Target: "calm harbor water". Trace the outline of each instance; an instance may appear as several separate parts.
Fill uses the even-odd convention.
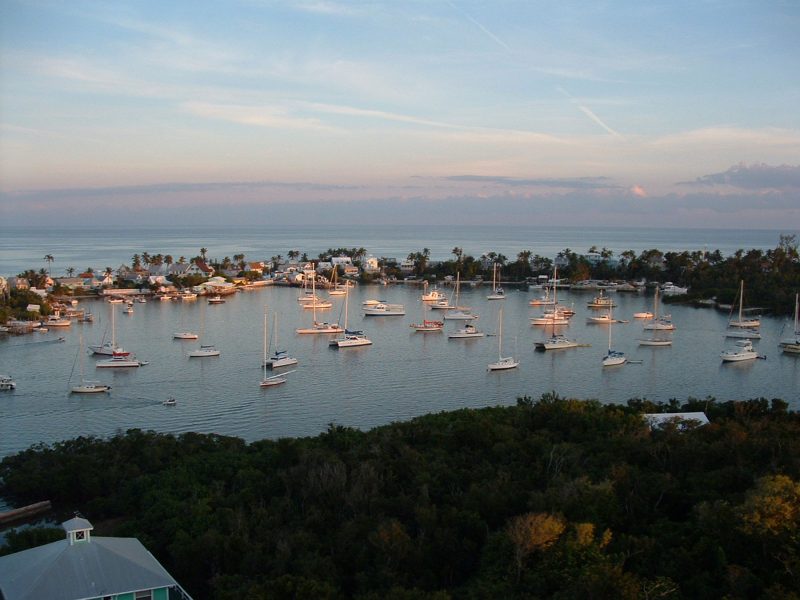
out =
[[[0,372],[12,375],[18,384],[16,391],[0,393],[0,457],[42,441],[51,442],[88,434],[102,436],[133,427],[168,432],[200,431],[240,436],[247,440],[318,434],[330,423],[366,428],[431,412],[461,408],[514,404],[518,395],[534,396],[553,390],[564,396],[623,402],[634,396],[660,400],[713,396],[720,400],[781,397],[800,410],[800,359],[780,353],[777,346],[785,319],[764,318],[757,349],[768,358],[739,364],[721,364],[719,352],[733,343],[723,337],[728,315],[712,309],[669,306],[676,328],[672,347],[639,347],[642,325],[632,319],[632,313],[652,308],[652,296],[616,293],[614,317],[630,321],[610,326],[587,324],[589,292],[563,292],[559,297],[578,311],[565,333],[590,347],[538,353],[532,344],[551,333],[530,325],[528,319],[541,311],[527,303],[538,291],[508,290],[506,301],[487,301],[487,287],[463,289],[461,301],[479,314],[478,328],[494,334],[501,305],[504,313],[503,352],[520,358],[520,368],[506,372],[487,372],[486,365],[498,357],[497,336],[468,340],[448,340],[446,331],[461,326],[448,322],[444,334],[415,334],[408,324],[440,313],[425,311],[416,286],[357,286],[350,296],[349,327],[363,328],[375,344],[368,347],[343,350],[328,348],[328,336],[296,335],[294,329],[311,323],[311,312],[300,309],[297,288],[270,287],[229,296],[225,304],[154,302],[136,305],[133,315],[116,314],[118,342],[150,364],[133,370],[95,369],[95,358],[84,356],[85,376],[114,386],[110,395],[69,395],[68,388],[80,380],[80,336],[87,345],[109,336],[110,305],[99,301],[85,301],[96,322],[40,334],[0,338]],[[264,306],[277,313],[280,343],[301,361],[284,386],[260,389]],[[405,317],[365,317],[359,308],[368,297],[405,304]],[[603,369],[599,363],[607,348],[609,326],[613,345],[641,363]],[[218,358],[189,358],[186,352],[202,343],[213,343],[223,352]],[[172,332],[188,328],[201,332],[201,342],[172,340]],[[324,319],[342,319],[343,298],[337,298]],[[169,395],[178,399],[175,407],[161,405]],[[52,341],[64,335],[63,344]]]

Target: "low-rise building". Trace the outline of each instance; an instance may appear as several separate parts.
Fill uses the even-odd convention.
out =
[[[87,599],[132,600],[138,599],[161,600],[191,600],[190,596],[143,545],[137,538],[92,537],[92,524],[86,519],[77,516],[61,524],[66,533],[65,539],[0,557],[0,597],[4,600],[72,600]]]

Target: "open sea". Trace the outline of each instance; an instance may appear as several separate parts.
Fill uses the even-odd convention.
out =
[[[535,352],[533,342],[552,333],[528,324],[541,311],[527,303],[540,290],[507,289],[506,301],[487,301],[488,287],[462,286],[461,300],[481,316],[476,325],[489,336],[470,340],[449,340],[446,332],[462,325],[449,320],[444,333],[416,334],[408,324],[440,314],[424,308],[416,285],[357,286],[349,296],[349,328],[362,328],[375,344],[361,348],[337,350],[328,347],[328,336],[296,335],[295,328],[311,324],[311,311],[300,308],[297,288],[268,287],[229,296],[223,305],[208,305],[206,301],[137,303],[129,316],[116,304],[117,341],[149,364],[136,369],[97,369],[84,347],[110,337],[110,305],[99,301],[81,301],[96,321],[33,335],[0,337],[0,373],[14,376],[16,391],[0,393],[0,457],[42,442],[48,443],[81,435],[107,436],[132,427],[173,433],[196,431],[239,436],[246,440],[315,435],[332,423],[363,429],[436,411],[513,404],[520,395],[538,396],[552,390],[566,396],[621,403],[635,397],[663,400],[713,396],[720,400],[779,397],[800,410],[800,359],[780,352],[777,343],[787,319],[766,317],[756,349],[768,359],[723,365],[718,354],[733,343],[723,337],[729,315],[712,309],[668,306],[676,326],[671,347],[641,347],[642,326],[631,317],[635,311],[652,310],[652,295],[615,293],[614,317],[630,322],[607,326],[586,324],[592,292],[559,292],[560,299],[578,311],[564,332],[587,346],[553,352]],[[455,245],[476,256],[493,250],[513,259],[521,249],[552,258],[565,247],[583,253],[593,244],[614,250],[720,250],[727,255],[740,248],[775,248],[780,232],[768,231],[464,227],[337,229],[300,228],[224,229],[0,229],[0,274],[13,275],[27,268],[43,268],[45,253],[56,257],[51,270],[115,267],[144,252],[193,257],[204,247],[216,259],[243,252],[252,261],[298,249],[313,257],[331,247],[365,247],[371,255],[401,258],[427,247],[433,260],[450,258]],[[280,345],[301,361],[284,385],[261,389],[264,309],[277,314]],[[367,317],[360,311],[363,299],[380,299],[405,305],[405,317]],[[487,364],[498,357],[498,311],[503,306],[503,352],[521,360],[518,370],[487,373]],[[81,354],[86,377],[112,385],[110,394],[70,395],[68,389],[80,381]],[[636,363],[605,369],[599,364],[608,347],[609,327],[614,348],[625,352]],[[188,358],[187,352],[202,343],[214,343],[222,354],[214,358]],[[201,333],[201,341],[173,341],[172,332],[189,328]],[[324,314],[324,320],[344,320],[342,296]],[[161,404],[170,395],[177,399],[175,407]]]

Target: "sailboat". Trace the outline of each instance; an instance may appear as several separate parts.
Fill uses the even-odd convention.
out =
[[[173,339],[186,340],[195,340],[199,338],[198,334],[188,330],[184,330],[173,333]],[[181,309],[181,324],[182,322],[185,309]]]
[[[423,320],[419,323],[414,323],[409,326],[417,332],[442,332],[444,325],[443,321],[437,320],[431,320],[425,319],[425,301],[423,298],[422,309]]]
[[[658,310],[659,306],[659,287],[655,287],[653,318],[644,324],[643,329],[644,330],[673,331],[675,327],[670,318],[669,315],[659,316]]]
[[[212,344],[202,344],[198,349],[187,352],[187,357],[194,358],[215,357],[220,356],[221,352]],[[203,330],[203,325],[201,325],[201,330]],[[201,314],[201,320],[202,318],[202,313]]]
[[[347,330],[348,320],[348,315],[349,293],[345,294],[345,308],[344,331],[344,335],[335,339],[330,341],[329,344],[331,347],[342,348],[363,346],[372,344],[372,341],[367,338],[363,331],[357,330]]]
[[[294,372],[294,370],[281,373],[277,375],[267,376],[267,361],[267,313],[265,309],[264,318],[263,366],[263,376],[259,386],[262,388],[280,385],[286,383],[288,374]]]
[[[798,320],[798,314],[800,307],[800,294],[796,294],[794,317],[794,336],[782,339],[779,343],[779,345],[785,353],[800,354],[800,326]]]
[[[497,263],[494,263],[493,268],[493,279],[492,286],[493,290],[491,295],[486,296],[488,300],[505,300],[505,294],[503,288],[497,285]]]
[[[487,367],[489,371],[504,370],[512,369],[518,367],[520,361],[516,361],[513,357],[503,357],[502,352],[502,335],[503,313],[501,308],[498,315],[498,362],[489,363]]]
[[[86,381],[84,377],[84,362],[83,337],[81,333],[79,342],[78,351],[80,355],[80,366],[81,380],[80,385],[71,387],[70,392],[78,394],[91,393],[101,393],[108,392],[112,387],[95,381]]]
[[[98,345],[91,345],[87,347],[95,354],[98,355],[111,356],[115,355],[122,356],[127,356],[129,353],[116,345],[115,324],[115,307],[116,303],[109,302],[109,307],[111,315],[111,340],[102,343]]]
[[[322,334],[341,333],[345,331],[338,323],[318,322],[316,318],[317,301],[312,300],[316,298],[315,287],[315,276],[312,280],[312,291],[311,295],[312,301],[310,302],[313,312],[313,318],[312,327],[308,328],[300,328],[296,329],[296,334]]]
[[[744,306],[743,295],[743,289],[744,283],[741,279],[740,286],[740,290],[738,296],[738,302],[739,308],[738,315],[738,319],[729,319],[728,326],[730,328],[756,328],[760,327],[760,319],[745,319],[743,316]]]
[[[338,271],[338,266],[334,265],[333,267],[332,278],[331,282],[332,288],[328,292],[328,296],[341,296],[346,294],[345,286],[341,285],[337,283]]]
[[[278,337],[277,312],[274,314],[273,325],[273,329],[271,339],[274,340],[274,353],[270,358],[266,359],[266,351],[265,354],[265,365],[272,369],[298,364],[298,359],[290,356],[286,350],[279,349]]]
[[[550,325],[568,325],[570,314],[574,314],[574,311],[569,311],[569,313],[563,308],[558,305],[557,296],[557,267],[554,267],[553,282],[553,303],[551,309],[545,309],[544,313],[537,317],[533,317],[529,320],[531,325],[545,326]]]
[[[534,345],[537,350],[557,350],[578,347],[577,341],[569,338],[565,334],[556,333],[556,325],[553,321],[552,328],[552,335],[548,340],[534,342]]]
[[[459,305],[460,283],[460,273],[457,273],[455,292],[455,308],[449,311],[442,317],[446,320],[473,320],[478,318],[478,316],[471,313],[470,307],[463,307]]]
[[[608,329],[608,351],[606,356],[602,360],[602,367],[621,365],[628,361],[625,354],[620,351],[612,350],[611,339],[611,326]]]

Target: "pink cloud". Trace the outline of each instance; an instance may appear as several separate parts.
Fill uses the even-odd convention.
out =
[[[638,185],[634,185],[629,190],[632,195],[639,198],[643,198],[647,197],[647,192],[642,186]]]

